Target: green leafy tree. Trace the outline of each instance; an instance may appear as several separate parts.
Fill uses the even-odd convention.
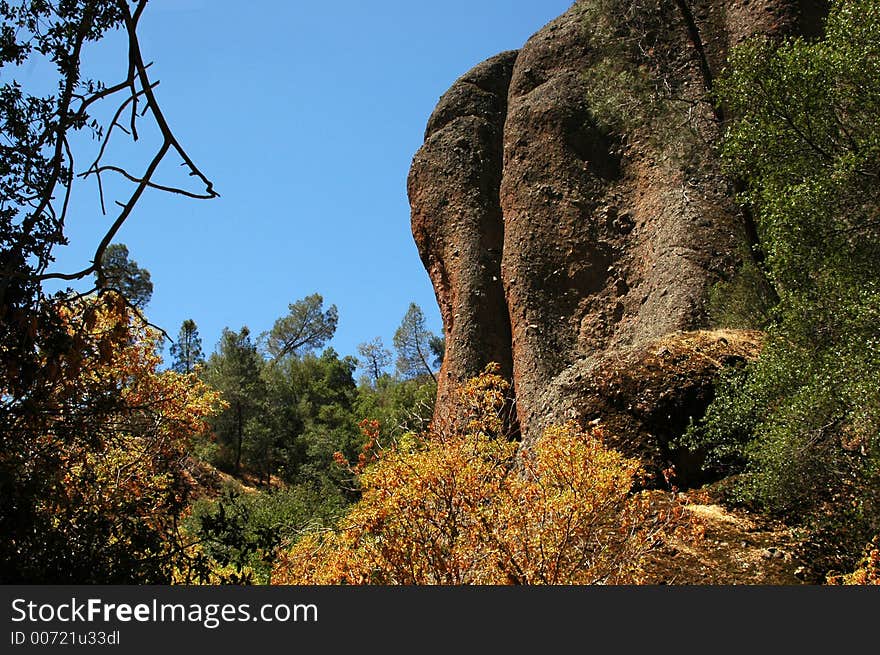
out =
[[[326,441],[337,449],[358,432],[350,410],[355,390],[352,374],[357,362],[352,358],[340,359],[333,349],[326,349],[319,358],[313,352],[332,337],[339,319],[335,306],[324,309],[322,295],[313,294],[290,305],[288,315],[278,319],[272,329],[261,337],[264,350],[271,358],[262,373],[266,394],[263,399],[261,416],[251,427],[252,434],[246,453],[249,465],[267,484],[276,472],[287,483],[307,482],[322,485],[328,482],[327,473],[332,464],[331,453],[315,452],[315,442]]]
[[[397,352],[396,367],[398,372],[406,378],[411,378],[421,375],[429,375],[436,384],[436,378],[431,364],[436,358],[431,345],[432,339],[437,339],[436,335],[426,328],[424,315],[420,307],[416,303],[411,303],[393,337],[394,346]]]
[[[340,358],[331,347],[316,355],[312,350],[325,338],[329,338],[336,320],[335,308],[325,311],[321,307],[322,299],[316,294],[290,306],[292,314],[276,322],[276,329],[268,337],[269,350],[276,358],[267,361],[260,354],[246,327],[238,334],[225,329],[217,350],[208,360],[202,374],[206,381],[221,392],[229,407],[213,421],[220,449],[216,462],[229,467],[237,475],[254,474],[262,485],[271,486],[279,482],[289,485],[305,485],[344,505],[349,491],[331,456],[339,450],[352,454],[360,438],[353,410],[357,392],[352,375],[357,361],[350,357]]]
[[[374,385],[378,384],[382,377],[386,375],[385,370],[392,362],[392,355],[390,351],[385,348],[381,337],[377,337],[370,341],[361,343],[357,347],[360,358],[360,366],[364,369],[368,381]]]
[[[338,496],[344,485],[332,460],[333,453],[339,450],[352,454],[360,441],[357,423],[353,410],[357,392],[353,376],[357,363],[350,357],[340,358],[332,348],[326,348],[321,355],[307,353],[300,357],[288,357],[263,371],[267,389],[264,416],[264,428],[272,437],[271,449],[261,454],[263,466],[271,466],[288,484],[305,484],[315,488],[325,489],[328,494]]]
[[[129,259],[129,252],[126,244],[110,244],[103,253],[101,261],[101,266],[96,273],[96,286],[100,289],[111,289],[117,291],[135,307],[142,309],[148,304],[153,292],[153,286],[149,271],[138,266],[136,261]]]
[[[335,304],[324,310],[322,296],[316,293],[295,302],[289,305],[289,313],[276,321],[272,329],[262,336],[267,353],[276,360],[290,354],[297,354],[322,347],[334,335],[338,319],[338,314]]]
[[[182,324],[179,332],[177,342],[172,344],[169,351],[174,360],[172,366],[173,370],[180,373],[193,373],[197,366],[205,361],[202,349],[202,342],[197,325],[192,319],[186,319]]]
[[[238,333],[224,328],[217,351],[210,356],[203,371],[203,377],[211,386],[219,391],[228,407],[213,420],[213,428],[221,446],[220,463],[230,466],[236,475],[241,474],[243,453],[248,446],[246,442],[252,425],[260,416],[265,395],[265,387],[261,374],[264,363],[250,337],[250,330],[245,325]]]
[[[727,132],[723,151],[730,170],[748,183],[747,200],[755,214],[768,271],[779,297],[765,350],[759,360],[743,372],[731,373],[703,423],[690,432],[692,443],[711,446],[716,465],[745,467],[737,492],[745,499],[816,528],[826,568],[851,566],[870,537],[880,531],[880,339],[880,88],[880,5],[871,0],[838,0],[832,4],[824,38],[813,41],[792,39],[780,46],[756,39],[737,49],[717,90],[736,119]]]
[[[427,429],[433,415],[437,386],[434,381],[426,377],[403,379],[385,376],[375,385],[360,384],[355,407],[355,415],[360,419],[368,419],[378,421],[381,443],[390,443],[410,433],[420,433]]]
[[[305,459],[300,465],[296,475],[298,481],[310,484],[314,487],[332,487],[352,499],[349,482],[333,464],[333,453],[340,451],[354,455],[362,440],[353,411],[357,393],[353,375],[357,362],[351,357],[340,358],[332,348],[327,348],[320,357],[308,356],[303,359],[303,366],[306,380],[304,402],[301,406],[305,409],[303,440],[305,447]]]

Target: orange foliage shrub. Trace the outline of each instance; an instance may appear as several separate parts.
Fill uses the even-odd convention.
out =
[[[473,418],[467,431],[434,430],[380,452],[378,460],[358,474],[363,497],[333,530],[304,536],[282,557],[272,578],[279,584],[615,584],[638,582],[641,561],[665,531],[677,529],[686,523],[678,510],[663,512],[652,509],[644,495],[630,493],[634,482],[642,473],[638,462],[604,446],[598,426],[584,432],[572,423],[551,428],[528,450],[519,451],[517,443],[496,436],[502,428],[508,384],[491,369],[468,383],[462,392]]]
[[[876,536],[865,549],[865,553],[856,570],[849,574],[829,577],[828,584],[837,585],[880,585],[880,536]]]
[[[192,438],[205,432],[207,418],[217,409],[220,396],[193,376],[160,370],[159,335],[131,313],[123,300],[111,293],[61,306],[58,315],[67,337],[63,357],[46,357],[41,371],[44,401],[17,426],[18,448],[3,461],[21,494],[21,525],[9,523],[18,536],[17,576],[28,582],[121,583],[168,583],[185,557],[177,521],[189,504],[186,465]],[[4,579],[17,579],[10,571],[4,570]]]
[[[133,317],[125,306],[113,303],[84,309],[85,325],[78,325],[77,313],[69,308],[61,310],[72,336],[94,344],[93,350],[83,349],[83,359],[61,393],[64,405],[73,401],[78,394],[93,397],[99,394],[118,394],[120,400],[105,415],[95,412],[84,418],[90,422],[80,426],[89,438],[54,443],[68,464],[63,481],[68,499],[76,498],[88,504],[91,510],[113,514],[117,503],[126,506],[136,500],[147,512],[142,518],[155,524],[169,518],[156,511],[162,504],[175,502],[184,490],[180,487],[179,466],[187,455],[190,439],[206,431],[206,420],[219,406],[219,395],[193,376],[160,370],[159,333]],[[62,415],[59,422],[49,426],[42,436],[48,443],[64,432]]]

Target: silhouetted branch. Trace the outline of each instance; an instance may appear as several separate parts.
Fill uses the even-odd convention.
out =
[[[85,10],[70,51],[70,57],[77,67],[67,74],[54,117],[37,140],[37,145],[54,144],[46,180],[33,199],[33,209],[23,219],[19,236],[21,252],[25,252],[23,246],[40,221],[48,217],[57,231],[58,240],[47,240],[46,247],[39,249],[37,268],[32,272],[22,269],[20,260],[9,258],[0,274],[0,299],[4,296],[11,279],[28,279],[38,282],[54,279],[70,281],[82,279],[91,274],[102,275],[100,268],[104,252],[129,216],[145,190],[149,188],[197,199],[209,199],[219,196],[212,183],[193,161],[173,132],[154,93],[157,83],[149,79],[148,70],[151,64],[144,63],[137,35],[138,24],[148,0],[139,0],[132,11],[127,0],[115,0],[121,15],[128,42],[128,67],[126,79],[110,86],[94,89],[89,84],[89,93],[76,92],[80,81],[78,66],[83,45],[92,30],[96,10],[91,6]],[[63,239],[63,229],[67,219],[74,176],[74,158],[67,136],[70,129],[78,129],[88,117],[87,111],[91,105],[128,90],[103,131],[95,122],[92,127],[101,140],[97,155],[91,167],[76,176],[83,179],[95,174],[102,213],[107,213],[102,173],[109,171],[117,173],[136,185],[126,201],[114,201],[120,210],[96,248],[90,265],[73,272],[45,272],[51,260],[51,248]],[[102,163],[116,127],[137,142],[139,138],[137,122],[148,113],[152,114],[162,140],[142,175],[135,174],[118,165]],[[206,187],[204,192],[191,191],[174,185],[157,183],[152,179],[160,163],[173,150],[181,159],[190,177],[195,177]],[[55,191],[60,183],[65,189],[60,211],[55,211]],[[120,122],[125,111],[130,110],[127,128]],[[72,110],[71,106],[76,100],[79,106]]]

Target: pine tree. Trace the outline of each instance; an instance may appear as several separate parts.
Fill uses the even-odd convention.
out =
[[[96,283],[99,288],[116,290],[132,304],[139,309],[143,309],[150,301],[153,291],[153,286],[149,271],[138,266],[136,261],[129,259],[129,252],[126,244],[110,244],[104,252],[101,262],[101,274],[96,274]]]
[[[429,362],[437,356],[436,348],[432,348],[432,342],[438,337],[426,328],[424,315],[420,307],[416,303],[411,303],[404,317],[393,338],[394,346],[398,354],[395,367],[404,378],[413,378],[427,373],[436,383],[436,377]]]
[[[214,430],[233,470],[237,474],[241,473],[242,455],[246,448],[245,442],[249,435],[249,424],[260,412],[266,392],[261,373],[264,363],[250,337],[250,330],[246,326],[236,333],[227,328],[223,331],[217,352],[212,354],[205,367],[204,378],[214,388],[220,391],[223,399],[228,403],[228,408],[214,420]]]
[[[171,368],[178,373],[192,373],[199,364],[204,363],[205,359],[202,349],[202,344],[197,325],[192,319],[187,319],[182,324],[178,336],[178,341],[170,346],[170,353],[174,360]]]
[[[381,337],[376,337],[373,340],[359,344],[357,348],[360,356],[360,366],[366,371],[367,377],[374,387],[385,374],[384,370],[391,362],[392,353],[385,348]]]

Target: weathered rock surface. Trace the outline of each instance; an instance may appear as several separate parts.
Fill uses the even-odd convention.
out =
[[[517,405],[524,435],[533,436],[548,423],[564,419],[551,382],[571,366],[589,366],[612,350],[638,345],[673,331],[697,328],[703,323],[706,287],[722,262],[722,253],[734,252],[745,239],[726,194],[699,193],[687,188],[690,180],[673,165],[659,165],[649,153],[635,147],[621,152],[591,116],[585,72],[594,60],[585,25],[576,7],[531,37],[519,55],[511,84],[504,143],[504,167],[500,193],[505,228],[502,273],[510,312]]]
[[[517,52],[505,52],[479,65],[458,80],[442,98],[429,120],[423,146],[415,155],[408,180],[408,190],[412,211],[412,228],[421,257],[433,284],[443,319],[446,347],[444,360],[438,379],[438,413],[452,406],[451,397],[458,384],[478,373],[490,360],[499,363],[505,376],[512,376],[510,328],[500,269],[503,240],[503,224],[498,195],[502,172],[502,137],[507,105],[508,86]]]
[[[559,400],[557,412],[582,425],[597,421],[604,427],[609,445],[629,456],[638,457],[644,464],[652,486],[664,486],[666,482],[684,488],[698,486],[708,481],[702,469],[703,454],[673,447],[669,442],[684,432],[693,419],[703,415],[715,395],[715,384],[722,367],[744,364],[758,356],[763,336],[758,331],[735,330],[699,330],[688,332],[677,332],[635,348],[612,351],[597,360],[587,374],[577,367],[571,367],[553,381],[549,393]]]
[[[618,411],[603,385],[612,376],[634,377],[645,363],[645,352],[666,335],[706,327],[708,290],[718,280],[731,274],[750,250],[749,225],[733,200],[732,183],[720,173],[715,150],[724,112],[703,101],[731,46],[752,34],[778,35],[818,26],[824,3],[805,0],[744,0],[661,3],[656,22],[663,26],[662,41],[671,83],[683,98],[681,113],[669,115],[690,131],[687,156],[660,142],[651,124],[634,122],[622,132],[603,123],[590,105],[590,70],[604,57],[584,11],[593,0],[584,0],[536,33],[521,49],[494,57],[461,77],[441,99],[428,124],[425,145],[416,153],[408,182],[414,237],[435,289],[444,322],[447,349],[440,379],[437,415],[455,412],[452,393],[458,384],[495,360],[514,381],[517,414],[524,439],[532,439],[549,423],[571,419],[588,420],[601,411]],[[634,419],[619,426],[645,438],[643,452],[654,450],[647,424]],[[704,397],[709,370],[692,371]],[[715,357],[723,362],[725,344],[716,342]],[[677,410],[667,403],[656,410],[672,414]]]

